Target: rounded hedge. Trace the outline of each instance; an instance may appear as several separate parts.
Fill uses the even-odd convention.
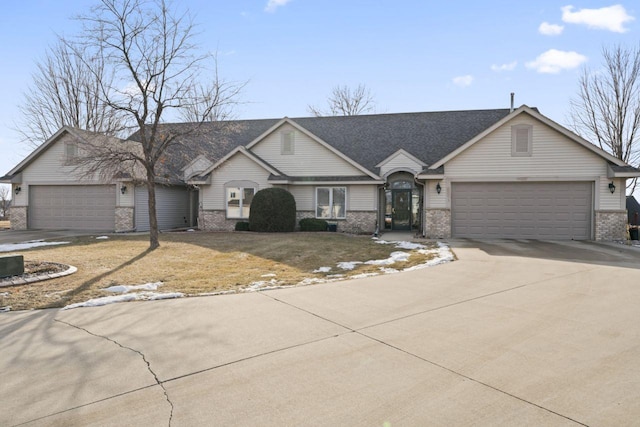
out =
[[[293,195],[284,189],[276,187],[262,189],[256,193],[251,203],[249,219],[249,230],[259,232],[290,232],[294,231],[296,223],[296,204]]]
[[[313,218],[304,218],[299,221],[300,231],[327,231],[328,227],[328,224],[326,220]]]

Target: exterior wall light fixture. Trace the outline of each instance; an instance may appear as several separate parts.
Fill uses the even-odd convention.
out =
[[[21,191],[21,187],[19,186],[15,188],[15,194],[18,195]]]
[[[437,183],[436,187],[436,191],[439,195],[441,193],[442,189],[441,185],[439,184],[441,183]]]
[[[612,194],[615,192],[616,187],[614,183],[613,182],[613,181],[609,183],[608,186],[609,189]]]
[[[127,191],[127,187],[126,185],[122,185],[120,190],[122,195],[124,195]]]

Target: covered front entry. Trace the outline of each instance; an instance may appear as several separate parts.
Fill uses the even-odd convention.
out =
[[[464,182],[452,184],[452,237],[479,238],[504,238],[566,240],[586,240],[592,238],[592,223],[591,219],[593,215],[592,182]]]
[[[405,231],[416,230],[420,228],[420,204],[421,192],[417,187],[413,175],[406,173],[397,173],[390,176],[384,190],[384,225],[383,230]]]

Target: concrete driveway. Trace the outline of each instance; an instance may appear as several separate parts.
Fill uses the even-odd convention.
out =
[[[175,426],[218,425],[271,426],[296,425],[402,426],[447,425],[567,425],[614,426],[637,424],[640,413],[640,270],[633,266],[640,258],[637,252],[591,243],[508,242],[477,242],[463,240],[451,242],[459,261],[423,270],[344,282],[249,294],[112,305],[99,308],[8,313],[0,315],[0,425],[170,425]],[[606,253],[611,265],[599,262]]]

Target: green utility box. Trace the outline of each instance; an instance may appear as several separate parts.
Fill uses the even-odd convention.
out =
[[[8,277],[12,276],[21,275],[24,273],[24,259],[22,255],[11,255],[9,256],[0,256],[0,278]]]

